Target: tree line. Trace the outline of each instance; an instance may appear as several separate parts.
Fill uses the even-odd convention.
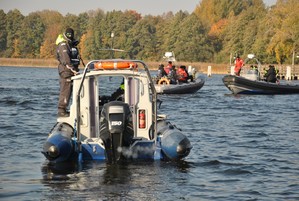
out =
[[[277,0],[276,4],[270,7],[266,7],[262,0],[242,0],[238,1],[226,0],[202,0],[191,13],[180,11],[176,13],[169,12],[156,16],[148,15],[144,16],[133,10],[120,11],[114,10],[106,13],[100,9],[83,12],[78,15],[68,14],[64,16],[57,11],[47,10],[33,12],[24,17],[18,9],[11,10],[6,13],[0,9],[0,57],[9,58],[33,58],[52,59],[56,57],[56,47],[55,42],[58,35],[68,27],[72,27],[75,31],[75,36],[80,42],[78,46],[82,57],[86,60],[103,58],[104,59],[111,58],[111,52],[105,50],[112,48],[125,50],[125,52],[114,52],[118,58],[130,58],[151,61],[159,61],[165,52],[170,51],[175,52],[176,58],[181,61],[227,63],[230,57],[238,55],[244,57],[248,54],[253,53],[264,63],[283,64],[292,62],[293,55],[299,50],[299,0]]]

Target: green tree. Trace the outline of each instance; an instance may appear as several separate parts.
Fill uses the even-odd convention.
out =
[[[84,39],[80,44],[81,47],[85,47],[81,52],[81,56],[85,58],[86,59],[94,59],[99,58],[99,53],[101,46],[101,39],[99,38],[100,28],[100,23],[102,19],[103,19],[105,15],[103,11],[104,10],[99,9],[95,11],[89,11],[88,14],[89,18],[88,27],[85,34]]]
[[[155,18],[156,22],[156,32],[157,44],[156,42],[157,47],[157,51],[155,57],[156,55],[157,60],[161,60],[161,59],[165,52],[169,51],[173,51],[168,47],[166,40],[167,41],[170,34],[169,31],[170,33],[169,27],[171,27],[171,23],[174,16],[172,12],[168,12],[168,13],[162,15]]]
[[[82,35],[86,33],[88,27],[89,17],[88,13],[84,12],[86,13],[80,13],[77,20],[78,20],[78,24],[79,24],[78,30],[76,30],[78,39],[81,38]]]
[[[213,60],[213,48],[210,41],[207,36],[205,27],[204,26],[195,14],[191,14],[191,15],[185,18],[180,24],[176,33],[178,33],[176,42],[174,44],[175,47],[174,50],[176,54],[176,58],[180,61],[188,61],[193,62],[202,61],[207,62]]]
[[[40,47],[43,41],[44,37],[45,30],[45,26],[42,21],[42,19],[38,13],[30,13],[29,15],[24,18],[22,26],[22,35],[20,36],[21,46],[20,45],[21,53],[22,57],[33,58],[38,58],[40,54]]]
[[[222,62],[225,57],[229,57],[230,53],[235,53],[241,56],[244,56],[250,53],[259,54],[259,52],[253,52],[254,48],[254,44],[256,43],[258,31],[260,28],[260,22],[264,19],[266,11],[263,2],[260,0],[255,0],[251,6],[246,10],[245,10],[237,16],[232,16],[228,19],[228,23],[222,35],[223,37],[223,47],[218,57],[221,57]]]
[[[113,11],[106,14],[102,12],[98,12],[93,18],[91,18],[86,39],[86,50],[91,52],[90,56],[93,58],[109,58],[112,56],[112,52],[106,50],[113,48],[121,49],[126,48],[127,34],[129,30],[133,27],[137,20],[141,18],[140,14],[139,14],[134,11],[125,11],[124,13],[120,11]],[[111,36],[112,32],[114,35],[113,39]],[[92,43],[92,49],[89,48]]]
[[[153,17],[149,15],[138,21],[131,29],[128,35],[127,45],[127,49],[129,52],[131,58],[146,59],[154,59],[154,54],[152,53],[156,52],[156,27],[154,23]]]
[[[24,17],[20,12],[19,10],[15,9],[13,10],[8,12],[6,16],[6,22],[7,39],[7,43],[6,47],[7,47],[5,54],[6,57],[19,57],[20,55],[20,44],[19,39],[22,34],[22,24]]]
[[[140,14],[133,10],[128,10],[121,14],[120,17],[123,20],[120,22],[119,29],[115,29],[115,27],[113,31],[115,35],[114,49],[115,48],[117,48],[122,49],[126,51],[126,53],[117,53],[116,56],[124,58],[124,57],[127,58],[132,56],[130,51],[131,49],[131,44],[128,42],[132,36],[130,35],[131,31],[136,25],[139,22],[143,19]]]
[[[240,0],[236,1],[228,0],[202,0],[201,2],[196,8],[194,12],[205,25],[205,26],[210,27],[215,23],[222,19],[227,18],[232,15],[235,16],[239,15],[239,14],[245,10],[252,4],[253,0]]]
[[[275,54],[276,59],[277,63],[281,64],[288,60],[290,62],[291,57],[293,52],[298,48],[299,42],[299,27],[298,23],[299,17],[299,2],[296,0],[278,0],[276,5],[270,10],[267,16],[267,21],[266,25],[270,31],[269,32],[269,38],[271,38],[268,45],[267,50],[269,54]]]
[[[223,62],[228,61],[229,54],[235,52],[244,57],[247,53],[253,53],[264,62],[273,63],[281,63],[290,62],[292,53],[299,50],[299,0],[278,0],[276,4],[270,8],[266,8],[262,0],[242,0],[238,1],[224,0],[202,0],[193,13],[180,11],[176,13],[169,12],[159,16],[148,15],[143,17],[134,10],[104,12],[100,9],[87,12],[78,15],[69,14],[62,16],[59,12],[46,10],[31,13],[25,18],[17,9],[10,11],[6,14],[0,9],[0,56],[7,57],[55,58],[56,46],[55,42],[58,35],[64,32],[66,27],[72,27],[75,31],[75,37],[81,41],[79,45],[81,56],[85,59],[111,58],[111,51],[102,51],[111,47],[128,51],[128,54],[115,52],[115,56],[121,58],[128,57],[147,60],[160,60],[165,51],[174,51],[179,61],[192,61]],[[110,37],[113,32],[115,37]]]
[[[1,29],[0,36],[0,57],[3,57],[5,53],[7,40],[7,36],[6,25],[7,21],[6,19],[6,15],[2,9],[0,11],[0,31]]]
[[[73,14],[67,14],[63,19],[63,24],[61,32],[63,33],[65,30],[65,29],[69,27],[73,29],[75,33],[75,38],[77,39],[81,37],[81,32],[82,32],[80,24],[79,17]]]

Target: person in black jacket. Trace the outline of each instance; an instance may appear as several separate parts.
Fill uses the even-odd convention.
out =
[[[164,65],[162,64],[160,64],[158,68],[157,78],[158,80],[163,77],[166,76],[167,76],[167,74],[164,69]]]
[[[274,66],[273,65],[269,65],[269,68],[267,72],[264,76],[265,78],[266,76],[266,81],[269,82],[275,83],[277,80],[276,75],[276,71]]]
[[[59,35],[56,41],[57,49],[57,58],[59,62],[58,69],[59,74],[60,78],[59,82],[60,84],[60,92],[58,106],[58,116],[63,117],[68,116],[67,108],[70,100],[71,95],[72,85],[71,77],[78,74],[79,70],[78,65],[79,67],[80,61],[79,52],[77,47],[78,43],[74,38],[74,30],[71,28],[67,28],[65,32]]]

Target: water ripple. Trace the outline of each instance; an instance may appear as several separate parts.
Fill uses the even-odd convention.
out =
[[[9,68],[1,67],[0,88],[0,154],[1,160],[0,173],[1,199],[7,200],[162,200],[299,200],[298,188],[299,150],[298,144],[299,138],[299,107],[298,103],[299,95],[271,96],[241,96],[227,95],[229,92],[223,84],[220,75],[214,75],[207,79],[204,87],[198,93],[183,96],[179,95],[165,95],[159,97],[163,102],[159,112],[167,114],[171,122],[183,130],[190,140],[193,146],[191,153],[186,159],[180,162],[153,162],[127,163],[114,166],[110,166],[103,162],[85,162],[81,165],[76,164],[48,165],[40,152],[48,133],[56,121],[56,111],[59,91],[57,69],[21,68]]]

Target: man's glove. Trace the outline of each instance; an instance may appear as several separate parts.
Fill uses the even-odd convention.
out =
[[[72,73],[75,75],[81,74],[79,72],[79,68],[77,72],[75,69],[71,69]]]
[[[79,70],[77,66],[77,68],[72,66],[66,65],[67,68],[75,75],[79,74]]]

